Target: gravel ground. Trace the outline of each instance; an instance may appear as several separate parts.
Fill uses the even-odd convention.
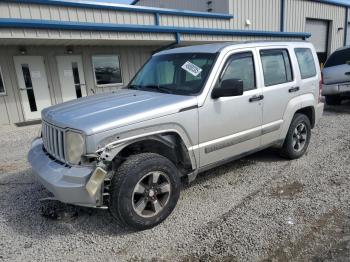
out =
[[[131,232],[117,226],[107,211],[74,207],[52,202],[42,203],[38,200],[48,195],[47,191],[33,179],[30,167],[25,161],[30,141],[39,130],[39,126],[22,127],[20,128],[9,126],[0,127],[0,147],[2,151],[0,158],[0,260],[9,261],[42,261],[53,260],[76,261],[140,261],[148,260],[159,261],[298,261],[302,260],[327,261],[349,261],[350,253],[350,181],[348,177],[350,173],[350,102],[338,107],[328,107],[317,128],[313,129],[313,136],[307,154],[299,160],[287,161],[281,158],[271,150],[266,150],[202,174],[192,185],[184,188],[175,211],[164,223],[154,229],[141,232]]]

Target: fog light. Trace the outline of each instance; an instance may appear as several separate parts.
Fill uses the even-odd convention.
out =
[[[91,197],[97,196],[96,195],[97,191],[99,190],[106,176],[107,172],[103,169],[99,167],[97,167],[94,171],[86,185],[86,189]]]

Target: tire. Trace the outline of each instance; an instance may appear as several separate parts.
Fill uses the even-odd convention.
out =
[[[289,159],[296,159],[301,157],[306,151],[308,147],[310,141],[311,135],[311,126],[309,118],[306,115],[297,113],[293,118],[286,137],[282,148],[280,152],[282,157]],[[298,145],[298,140],[299,142],[299,148]]]
[[[112,215],[121,226],[127,227],[138,230],[143,230],[151,228],[159,224],[163,221],[171,214],[175,207],[179,198],[181,182],[178,174],[178,170],[172,162],[166,158],[160,155],[152,153],[143,153],[130,156],[118,169],[111,182],[111,195],[109,209]],[[155,184],[152,181],[158,180]]]
[[[339,96],[334,95],[332,96],[325,96],[325,100],[327,105],[340,105],[342,100],[343,99]]]

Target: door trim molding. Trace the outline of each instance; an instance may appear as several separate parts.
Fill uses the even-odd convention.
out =
[[[207,154],[218,150],[238,144],[258,137],[278,130],[282,127],[283,120],[279,120],[274,122],[257,127],[247,130],[231,135],[223,137],[217,139],[202,143],[197,146],[191,147],[190,150],[199,149],[204,147],[204,152]]]

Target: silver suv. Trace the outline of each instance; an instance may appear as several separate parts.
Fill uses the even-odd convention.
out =
[[[28,158],[38,179],[60,201],[77,205],[108,209],[120,224],[138,229],[150,228],[162,222],[174,209],[179,197],[181,181],[193,182],[198,173],[271,146],[278,147],[283,157],[291,159],[299,158],[304,154],[310,141],[311,131],[322,115],[323,105],[320,101],[320,71],[316,53],[312,45],[306,42],[246,42],[242,43],[225,43],[186,47],[163,51],[152,56],[126,87],[111,94],[100,94],[57,105],[46,109],[42,113],[42,135],[33,141]]]
[[[330,105],[337,105],[341,104],[342,99],[346,97],[350,97],[350,46],[344,47],[337,50],[328,58],[322,71],[323,77],[323,88],[322,93],[325,97],[326,103]]]

